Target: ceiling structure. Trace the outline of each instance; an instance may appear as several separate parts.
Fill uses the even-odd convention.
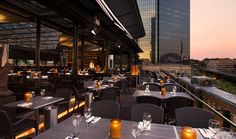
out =
[[[20,44],[25,41],[23,45],[34,46],[35,42],[35,24],[36,19],[40,18],[42,26],[41,41],[41,48],[56,48],[57,46],[56,42],[60,42],[61,45],[72,46],[72,40],[68,38],[68,42],[63,41],[63,35],[65,39],[69,35],[73,35],[73,31],[74,23],[78,23],[79,27],[79,45],[82,39],[86,41],[86,47],[95,48],[94,46],[100,46],[103,47],[106,41],[110,41],[113,46],[119,42],[118,44],[122,46],[122,52],[125,53],[136,52],[134,53],[142,52],[142,51],[135,40],[145,35],[145,34],[138,7],[136,0],[113,0],[112,2],[108,0],[69,0],[29,0],[5,0],[0,2],[0,11],[4,11],[0,15],[0,41],[6,41],[16,45],[16,44]],[[97,1],[105,2],[120,23],[124,26],[125,30],[114,24],[117,20],[112,20],[100,6]],[[13,27],[17,24],[25,26],[24,23],[30,25],[18,32],[8,31],[3,31],[9,26]],[[95,37],[90,31],[96,26],[93,20],[95,16],[100,20],[99,31]],[[21,22],[19,23],[5,24],[10,22]],[[90,42],[96,42],[96,45],[94,45]],[[6,15],[4,21],[2,18],[4,18],[4,14]],[[3,36],[6,32],[7,36]],[[26,42],[27,36],[29,38]],[[127,35],[127,31],[129,35]]]

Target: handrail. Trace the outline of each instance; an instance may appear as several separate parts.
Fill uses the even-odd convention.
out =
[[[226,121],[230,123],[230,124],[236,128],[236,124],[227,118],[219,112],[206,103],[198,97],[192,93],[183,86],[174,80],[172,79],[170,79],[183,89],[195,99],[199,101],[210,109],[215,113]]]

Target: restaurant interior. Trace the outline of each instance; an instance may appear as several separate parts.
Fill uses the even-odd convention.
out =
[[[0,107],[0,138],[11,138],[18,139],[23,138],[50,139],[106,139],[114,138],[131,139],[135,138],[146,139],[236,139],[236,109],[235,96],[231,97],[234,101],[226,101],[219,98],[213,98],[204,92],[205,87],[193,84],[184,78],[185,74],[163,69],[155,71],[147,70],[142,70],[138,54],[143,52],[138,43],[138,39],[145,36],[144,24],[141,18],[138,5],[136,0],[26,0],[2,0],[0,4]],[[208,79],[204,86],[211,85]],[[214,108],[213,101],[209,104],[207,100],[214,100]]]

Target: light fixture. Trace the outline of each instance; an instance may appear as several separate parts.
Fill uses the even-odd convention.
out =
[[[97,35],[97,33],[102,29],[98,27],[94,27],[91,31],[91,32],[93,35]]]
[[[95,67],[95,65],[93,61],[90,61],[89,66],[90,69],[94,69]]]

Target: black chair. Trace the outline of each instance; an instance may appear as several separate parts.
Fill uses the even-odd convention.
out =
[[[105,100],[102,100],[98,101],[92,102],[91,107],[92,115],[101,117],[106,118],[110,118],[110,119],[114,118],[118,118],[120,109],[120,105],[119,104],[114,102],[115,101]]]
[[[105,100],[110,100],[115,101],[117,95],[119,94],[118,87],[112,86],[114,87],[109,87],[101,90],[99,97],[100,99]],[[120,98],[119,99],[120,101]]]
[[[174,83],[164,83],[166,84],[162,84],[164,85],[162,86],[166,88],[166,92],[167,90],[168,92],[173,90],[173,87],[176,86],[177,88],[177,90],[175,91],[180,92],[180,87]]]
[[[136,121],[142,121],[143,117],[143,113],[145,113],[146,112],[151,114],[152,118],[152,122],[154,123],[163,124],[164,118],[164,112],[163,108],[157,106],[152,104],[137,104],[131,107],[131,120]]]
[[[94,81],[90,80],[88,81],[84,81],[84,88],[88,88],[86,87],[90,86],[94,85]]]
[[[192,107],[193,105],[193,99],[185,97],[179,96],[174,96],[176,97],[172,97],[165,100],[166,111],[166,115],[168,122],[173,121],[175,118],[175,109],[176,109],[184,107]]]
[[[146,87],[148,84],[149,86],[149,90],[152,91],[160,91],[161,90],[161,86],[160,86],[156,83],[149,82],[145,82],[142,84]]]
[[[66,111],[68,112],[69,108],[73,107],[72,106],[70,103],[70,99],[72,98],[73,91],[71,89],[67,88],[58,88],[60,89],[56,89],[56,91],[54,93],[54,97],[59,97],[64,98],[64,100],[58,103],[57,102],[58,112],[59,113]]]
[[[13,119],[11,120],[6,111],[0,110],[0,137],[7,138],[13,138],[20,133],[29,129],[33,127],[35,127],[36,123],[34,120],[27,119],[35,114],[34,112],[29,113],[20,119]]]
[[[136,97],[136,101],[138,104],[142,103],[146,103],[153,104],[159,106],[161,106],[161,99],[157,98],[158,97],[148,96],[138,96]]]
[[[208,128],[208,123],[209,119],[215,118],[214,117],[213,113],[210,112],[203,109],[192,107],[184,107],[175,110],[176,121],[176,125],[179,126],[190,126],[196,128]]]

